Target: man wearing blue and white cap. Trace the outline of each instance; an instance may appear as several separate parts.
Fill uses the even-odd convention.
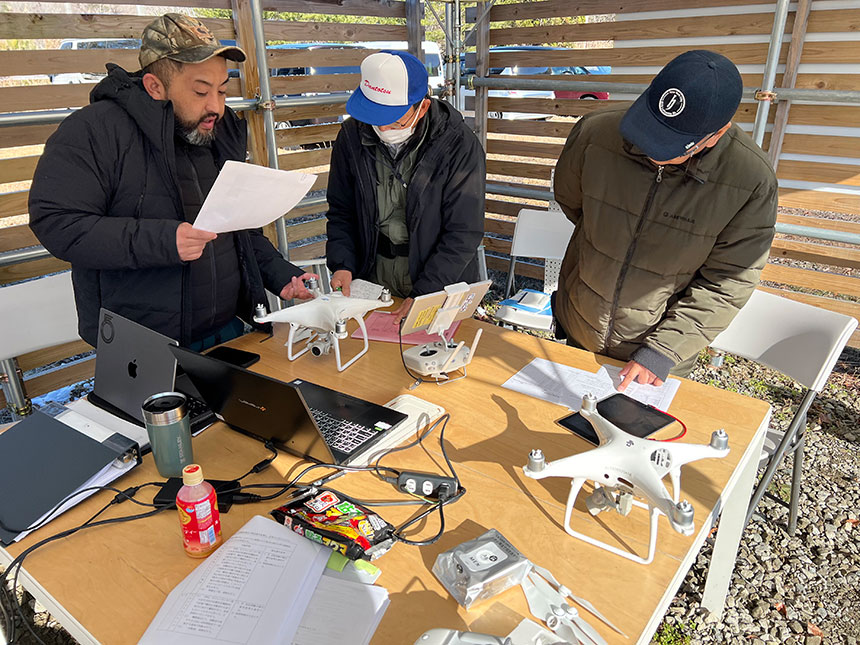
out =
[[[684,376],[691,371],[699,351],[726,327],[753,292],[770,251],[777,209],[777,181],[764,152],[732,121],[742,96],[742,80],[732,61],[711,51],[697,50],[684,53],[668,63],[631,107],[611,108],[583,117],[573,128],[557,164],[554,182],[555,198],[576,227],[563,262],[554,311],[559,326],[572,345],[627,361],[619,390],[632,381],[660,385],[669,373]]]
[[[348,294],[352,278],[364,278],[387,286],[395,296],[406,298],[399,314],[405,313],[413,297],[441,290],[444,286],[461,281],[472,282],[478,279],[477,248],[483,237],[485,156],[478,140],[464,122],[459,112],[448,104],[429,97],[427,69],[417,58],[403,51],[383,51],[369,55],[361,64],[361,83],[345,105],[352,118],[345,121],[333,147],[327,195],[329,205],[326,254],[329,268],[333,271],[332,286]]]

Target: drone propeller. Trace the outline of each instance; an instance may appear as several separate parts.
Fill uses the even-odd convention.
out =
[[[569,588],[559,583],[550,571],[532,563],[533,570],[549,582],[560,595],[564,599],[569,598],[587,610],[603,622],[612,629],[626,638],[628,637],[618,628],[614,625],[603,615],[598,611],[594,605],[585,599],[573,595]]]
[[[544,620],[548,627],[559,636],[578,645],[606,645],[605,640],[589,625],[580,617],[576,609],[567,604],[562,596],[542,577],[533,570],[526,575],[521,584],[523,588],[531,613],[538,618]]]

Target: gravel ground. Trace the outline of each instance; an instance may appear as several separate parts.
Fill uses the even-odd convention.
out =
[[[858,452],[860,441],[860,354],[854,349],[845,351],[827,385],[810,410],[797,531],[792,538],[786,533],[788,510],[765,496],[758,508],[761,517],[755,517],[744,532],[723,616],[718,621],[706,614],[699,606],[712,547],[707,543],[674,599],[655,641],[662,644],[733,643],[808,645],[827,643],[855,645],[860,639],[860,459]],[[772,427],[786,428],[802,395],[799,385],[749,361],[733,358],[732,363],[715,372],[701,361],[691,378],[770,401],[774,411]],[[793,459],[789,457],[777,472],[769,491],[788,500]]]
[[[662,645],[729,643],[812,645],[823,643],[855,645],[860,641],[860,459],[860,351],[845,350],[826,387],[810,410],[798,530],[793,538],[786,534],[787,509],[765,497],[759,507],[761,517],[755,517],[744,532],[724,615],[716,621],[699,606],[711,551],[710,543],[706,545],[680,588],[653,642]],[[752,362],[728,357],[720,370],[710,368],[703,353],[691,379],[770,401],[774,411],[772,427],[785,428],[802,396],[800,385]],[[76,643],[30,596],[18,590],[24,611],[42,641],[51,645]],[[787,499],[792,461],[790,456],[778,471],[770,491]],[[28,645],[38,642],[19,624],[20,644]],[[496,284],[504,284],[499,275],[493,272]],[[538,286],[529,282],[517,286]]]

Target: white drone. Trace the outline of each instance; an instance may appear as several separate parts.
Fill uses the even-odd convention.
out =
[[[599,438],[598,448],[546,463],[543,453],[539,449],[531,451],[527,465],[522,468],[526,476],[536,479],[559,476],[572,478],[565,514],[565,529],[567,533],[588,543],[642,564],[652,563],[655,554],[658,516],[664,513],[673,529],[684,535],[692,535],[694,528],[694,509],[688,501],[680,501],[680,466],[704,458],[722,458],[728,454],[728,435],[721,429],[713,432],[709,444],[668,443],[636,437],[622,430],[601,416],[596,409],[596,398],[588,393],[583,399],[580,414],[590,422]],[[586,479],[595,483],[594,493],[585,500],[589,511],[593,515],[612,508],[625,517],[633,506],[650,509],[650,540],[647,558],[643,558],[575,531],[570,522],[574,504]],[[671,478],[673,493],[671,497],[662,481],[668,473]],[[633,499],[634,495],[648,500],[646,504]]]
[[[317,288],[315,280],[309,280],[309,289],[314,295],[313,299],[266,315],[264,309],[258,308],[258,314],[254,319],[257,323],[273,322],[290,324],[290,329],[287,344],[288,359],[292,361],[309,351],[315,356],[328,354],[333,347],[338,371],[343,371],[368,351],[369,343],[364,317],[369,311],[390,306],[393,302],[389,292],[383,288],[378,299],[372,299],[346,296],[339,292],[324,294]],[[363,349],[343,365],[338,341],[347,337],[347,323],[348,319],[355,319],[362,331],[364,342]],[[294,352],[294,343],[307,340],[306,346],[298,352]],[[310,337],[301,333],[306,330]]]

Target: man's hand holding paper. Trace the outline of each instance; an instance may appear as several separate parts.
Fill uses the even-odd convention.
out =
[[[184,262],[189,262],[200,258],[207,243],[215,239],[217,234],[196,228],[187,222],[181,222],[177,228],[176,233],[176,241],[177,249],[180,259]]]

